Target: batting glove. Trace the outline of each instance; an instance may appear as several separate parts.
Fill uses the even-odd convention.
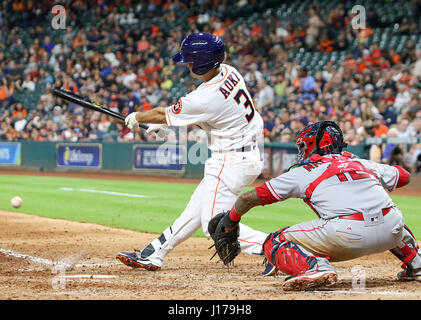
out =
[[[149,126],[146,132],[148,134],[152,136],[163,138],[165,135],[166,129],[169,127],[165,124],[151,124],[147,125]]]
[[[132,131],[138,130],[139,128],[139,124],[137,120],[136,119],[136,113],[138,112],[131,112],[125,119],[125,123],[128,128]]]

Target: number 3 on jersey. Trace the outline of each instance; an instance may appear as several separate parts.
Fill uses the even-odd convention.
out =
[[[247,122],[249,122],[253,119],[255,112],[253,104],[251,100],[243,89],[239,89],[237,93],[234,97],[234,99],[239,105],[241,102],[241,97],[243,96],[245,97],[245,101],[243,104],[243,105],[245,109],[250,108],[250,113],[245,115]]]

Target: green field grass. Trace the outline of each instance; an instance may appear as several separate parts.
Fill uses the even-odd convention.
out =
[[[120,228],[151,233],[160,233],[178,217],[185,207],[196,186],[192,184],[168,183],[137,181],[80,179],[74,178],[33,176],[0,175],[0,209],[36,215],[46,217],[82,222],[87,222]],[[315,214],[299,199],[290,199],[284,202],[264,207],[256,207],[242,218],[242,222],[256,229],[266,232],[272,232],[282,227],[317,218]],[[421,238],[421,197],[397,196],[392,196],[395,204],[399,206],[404,214],[405,220],[417,238]],[[18,194],[23,200],[23,206],[17,210],[10,206],[10,199]],[[141,198],[97,192],[112,192],[146,196]],[[198,230],[193,236],[203,236],[202,230]]]

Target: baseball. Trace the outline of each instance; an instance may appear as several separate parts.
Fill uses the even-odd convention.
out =
[[[18,208],[22,206],[22,202],[23,202],[21,198],[17,196],[16,196],[11,199],[11,204],[14,208]]]

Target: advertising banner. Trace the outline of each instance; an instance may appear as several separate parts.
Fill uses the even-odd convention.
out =
[[[133,165],[133,170],[138,171],[151,172],[155,172],[161,171],[162,173],[169,172],[178,173],[182,174],[185,170],[186,158],[186,150],[185,146],[164,144],[160,145],[142,145],[138,144],[133,146],[133,154],[134,158]]]
[[[75,144],[61,143],[57,145],[57,167],[80,168],[101,168],[102,162],[102,144]]]
[[[19,143],[0,143],[0,165],[13,166],[19,166],[21,163],[21,144]]]

